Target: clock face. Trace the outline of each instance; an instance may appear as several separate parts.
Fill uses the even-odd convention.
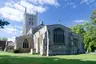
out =
[[[33,18],[29,18],[29,25],[33,25]]]

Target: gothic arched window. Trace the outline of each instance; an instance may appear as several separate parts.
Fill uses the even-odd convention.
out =
[[[60,28],[56,28],[53,32],[54,44],[64,44],[64,30]]]
[[[29,48],[29,44],[27,39],[25,39],[23,43],[23,48]]]

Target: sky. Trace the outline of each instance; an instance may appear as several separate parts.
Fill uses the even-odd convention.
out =
[[[60,20],[60,24],[64,25],[65,26],[69,27],[73,26],[77,24],[80,24],[90,21],[90,16],[93,10],[95,9],[96,5],[96,0],[0,0],[0,19],[4,19],[8,21],[10,24],[3,29],[0,29],[0,37],[5,37],[9,39],[9,40],[13,40],[16,36],[18,36],[22,35],[22,27],[24,22],[23,17],[25,6],[27,9],[27,13],[31,13],[32,14],[36,13],[37,10],[38,12],[38,23],[39,25],[41,21],[43,21],[45,25],[50,24],[57,24],[58,22],[58,20]]]

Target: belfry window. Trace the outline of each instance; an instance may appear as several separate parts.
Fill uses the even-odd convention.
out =
[[[53,32],[54,33],[53,36],[54,40],[54,44],[64,44],[64,30],[60,28],[56,28]]]
[[[23,48],[29,48],[29,44],[27,39],[25,39],[23,43]]]
[[[29,18],[29,25],[33,25],[33,18]]]

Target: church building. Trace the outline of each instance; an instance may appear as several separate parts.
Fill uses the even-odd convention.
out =
[[[16,37],[15,42],[16,40],[16,43],[15,48],[20,50],[22,52],[29,52],[33,54],[39,54],[43,56],[57,55],[66,54],[77,54],[84,53],[84,48],[83,39],[80,35],[75,33],[71,31],[71,29],[67,27],[62,25],[63,24],[57,24],[47,25],[43,23],[43,20],[42,22],[39,26],[37,23],[38,23],[38,16],[37,12],[36,14],[31,14],[27,13],[27,12],[25,9],[24,16],[24,23],[22,36]]]

